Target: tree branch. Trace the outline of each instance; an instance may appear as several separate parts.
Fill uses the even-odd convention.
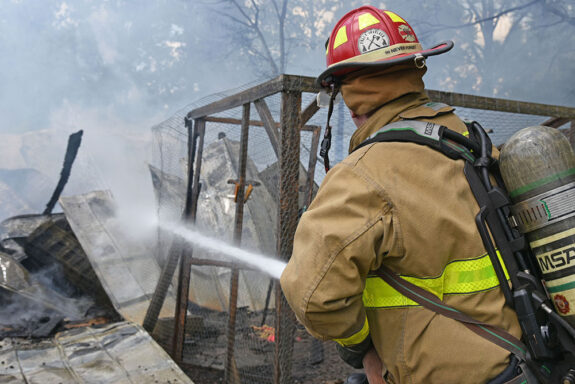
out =
[[[543,0],[533,0],[531,2],[504,10],[494,15],[487,17],[482,18],[478,20],[468,23],[457,25],[440,25],[440,27],[435,29],[430,32],[433,33],[444,30],[451,29],[458,29],[472,26],[492,20],[496,19],[506,14],[514,12],[531,6]],[[475,11],[469,10],[473,13],[477,14]]]
[[[251,18],[237,2],[236,0],[229,0],[244,17],[248,21],[250,25],[253,25],[254,23]]]
[[[549,4],[545,1],[543,3],[544,10],[545,9],[552,14],[559,17],[561,21],[575,26],[575,17],[571,17],[567,16],[567,12],[563,10],[560,10]]]
[[[252,28],[252,25],[247,23],[246,22],[235,17],[229,14],[225,13],[220,13],[221,16],[224,16],[239,24],[244,26],[248,28]]]

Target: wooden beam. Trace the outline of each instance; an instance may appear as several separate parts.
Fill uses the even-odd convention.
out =
[[[225,124],[238,125],[242,125],[242,121],[239,119],[209,116],[205,118],[204,117],[204,121],[209,122],[213,122]],[[304,125],[301,130],[312,132],[321,126],[313,125]],[[262,121],[254,120],[250,120],[249,125],[259,127],[264,127],[264,123]],[[280,123],[274,123],[278,129],[280,127]]]
[[[272,95],[281,91],[283,87],[283,80],[281,76],[269,81],[233,95],[224,98],[193,110],[188,113],[188,118],[193,119],[200,117],[204,117],[218,113],[227,110],[232,109],[265,97]]]
[[[301,124],[305,125],[315,114],[319,109],[316,99],[314,98],[310,103],[304,110],[301,115],[300,120],[301,120]]]
[[[426,90],[430,97],[435,101],[441,102],[460,107],[515,113],[567,118],[570,120],[575,119],[575,108],[569,107],[494,98],[433,90]],[[283,91],[291,91],[311,93],[315,93],[320,90],[315,84],[315,78],[291,75],[281,75],[269,81],[193,110],[188,113],[188,118],[193,119],[210,115],[240,106],[248,102],[252,102]]]
[[[296,92],[315,93],[319,92],[320,88],[315,85],[315,77],[308,77],[293,75],[289,75],[285,74],[280,76],[281,81],[283,86],[281,91]]]
[[[260,99],[253,102],[259,115],[262,121],[271,143],[274,151],[277,157],[279,158],[279,136],[278,127],[275,122],[271,113],[264,99]]]
[[[440,91],[430,90],[426,90],[431,99],[438,102],[442,102],[454,106],[458,106],[467,108],[524,114],[544,116],[548,116],[565,118],[570,120],[575,119],[575,108],[542,104],[512,100],[500,99]]]
[[[541,125],[555,128],[558,128],[568,123],[569,121],[569,119],[563,118],[558,118],[555,117],[551,118],[542,123],[541,124]]]
[[[193,119],[210,115],[237,107],[269,96],[279,92],[286,91],[304,92],[313,93],[318,92],[319,88],[314,85],[315,78],[290,75],[281,75],[273,79],[233,95],[224,98],[193,110],[188,113],[188,118]]]
[[[426,90],[430,97],[435,101],[442,102],[455,106],[477,109],[544,116],[548,116],[564,118],[571,120],[575,119],[575,108],[569,107],[494,98],[433,90]],[[288,91],[315,93],[320,90],[315,84],[315,78],[291,75],[281,75],[269,81],[193,110],[188,113],[188,118],[193,119],[200,117],[204,117],[237,107],[249,102],[264,98],[279,92]]]

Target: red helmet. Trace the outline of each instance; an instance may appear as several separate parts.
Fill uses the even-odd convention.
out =
[[[329,86],[337,77],[358,69],[368,67],[376,67],[383,68],[400,63],[414,61],[415,65],[422,66],[425,62],[425,57],[440,54],[448,51],[454,46],[452,41],[443,42],[427,50],[423,50],[416,35],[410,25],[398,15],[390,11],[378,9],[372,6],[362,6],[346,14],[337,24],[331,34],[327,43],[326,59],[328,68],[315,81],[320,86]]]

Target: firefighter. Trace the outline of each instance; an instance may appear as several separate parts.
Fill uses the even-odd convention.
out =
[[[429,147],[411,142],[378,142],[365,145],[366,141],[389,123],[404,122],[407,130],[412,122],[434,123],[468,135],[466,126],[450,106],[431,101],[425,91],[422,78],[426,71],[426,58],[449,51],[454,43],[448,41],[424,50],[410,25],[399,14],[365,5],[346,14],[333,29],[327,44],[327,69],[318,76],[317,83],[331,94],[331,112],[335,95],[340,92],[357,127],[350,141],[349,156],[328,172],[313,202],[302,216],[296,231],[292,256],[281,278],[282,290],[298,319],[314,337],[324,340],[335,340],[341,358],[355,368],[364,368],[370,383],[504,383],[516,377],[518,370],[510,353],[478,335],[459,322],[429,310],[402,295],[373,273],[383,265],[418,286],[432,293],[445,303],[480,321],[503,329],[519,339],[521,332],[515,313],[507,304],[475,223],[475,217],[479,209],[463,172],[464,161],[451,159]],[[330,133],[328,125],[322,148],[327,168]]]

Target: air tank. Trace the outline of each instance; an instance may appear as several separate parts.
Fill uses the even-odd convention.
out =
[[[536,259],[545,286],[558,314],[575,327],[575,155],[568,140],[558,129],[542,126],[533,126],[518,131],[504,145],[500,154],[500,164],[501,174],[512,201],[512,218],[520,231],[525,235]]]

